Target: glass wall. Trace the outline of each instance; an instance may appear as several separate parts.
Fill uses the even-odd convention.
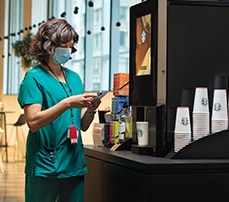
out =
[[[74,70],[80,75],[85,87],[85,91],[112,90],[113,86],[113,74],[119,72],[129,72],[129,7],[142,1],[140,0],[98,0],[94,1],[86,0],[41,0],[32,0],[32,23],[33,27],[32,32],[35,33],[38,26],[34,26],[52,17],[59,18],[65,18],[76,30],[80,37],[77,48],[77,52],[72,55],[72,58],[65,66]],[[16,68],[18,58],[11,62],[11,63],[5,60],[6,66],[11,66],[12,72],[6,70],[4,85],[5,83],[4,93],[9,94],[16,94],[20,79],[16,79],[16,75],[12,73]],[[20,19],[20,25],[18,22],[19,13],[15,13],[15,19],[10,19],[15,21],[12,26],[17,24],[19,28],[14,27],[17,30],[21,28],[23,23],[23,19]],[[19,5],[19,2],[23,3],[23,0],[18,1],[14,0],[16,2],[14,6],[20,9],[24,7]],[[13,9],[8,10],[12,16]],[[19,71],[18,78],[20,78],[21,75]],[[11,48],[9,43],[8,50]],[[20,67],[16,69],[20,71]]]
[[[11,44],[17,40],[22,39],[23,35],[23,34],[26,30],[25,31],[22,25],[23,25],[23,0],[12,0],[8,1],[5,1],[5,14],[4,35],[4,55],[2,56],[4,59],[4,81],[3,90],[4,94],[16,94],[18,91],[18,85],[21,80],[21,65],[20,60],[16,57],[13,55]]]

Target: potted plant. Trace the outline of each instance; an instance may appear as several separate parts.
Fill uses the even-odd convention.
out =
[[[29,68],[35,66],[37,63],[33,56],[32,55],[30,50],[31,46],[32,38],[33,34],[29,32],[23,37],[23,39],[22,40],[18,40],[13,43],[12,44],[13,51],[15,55],[16,56],[21,58],[22,66],[24,68]]]

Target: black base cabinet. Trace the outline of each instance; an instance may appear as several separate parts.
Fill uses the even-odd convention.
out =
[[[85,201],[92,202],[92,201],[96,202],[131,201],[152,201],[152,197],[149,193],[151,188],[151,183],[149,178],[147,175],[134,171],[109,163],[88,157],[87,158],[87,162],[89,169],[89,173],[86,177],[85,182],[86,191],[85,192]]]
[[[89,172],[85,177],[85,202],[167,202],[171,201],[172,202],[201,202],[210,201],[225,202],[229,200],[229,160],[189,160],[161,158],[134,154],[129,151],[118,151],[112,152],[105,148],[93,146],[85,146],[86,159]]]

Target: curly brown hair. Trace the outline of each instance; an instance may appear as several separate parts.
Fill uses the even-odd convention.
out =
[[[34,57],[40,64],[46,65],[48,62],[49,57],[54,53],[55,48],[72,40],[76,43],[78,42],[79,38],[78,34],[77,33],[73,28],[66,20],[62,19],[51,19],[46,22],[40,25],[37,34],[33,37],[31,50]]]

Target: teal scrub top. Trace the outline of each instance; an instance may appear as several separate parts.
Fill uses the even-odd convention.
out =
[[[68,128],[72,125],[70,108],[67,110],[49,124],[39,129],[35,132],[29,131],[27,139],[26,150],[26,162],[25,171],[26,175],[45,177],[65,178],[85,175],[88,171],[86,165],[83,146],[80,129],[81,108],[73,108],[74,121],[74,125],[77,126],[78,132],[78,144],[71,144],[67,134]],[[71,95],[69,87],[66,83],[61,83],[44,69],[39,66],[33,68],[27,72],[23,80],[20,85],[18,97],[18,102],[22,108],[28,104],[42,104],[42,110],[50,108],[65,98]],[[78,74],[67,68],[64,68],[65,74],[73,95],[83,94],[83,87],[82,82]]]

